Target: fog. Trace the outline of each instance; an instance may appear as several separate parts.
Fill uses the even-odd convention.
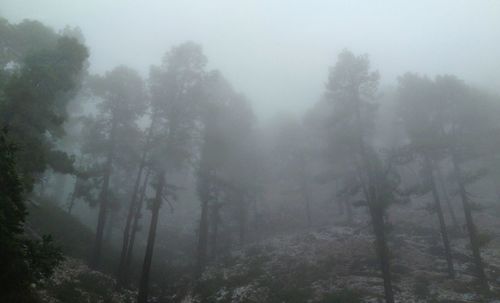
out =
[[[0,0],[0,303],[290,303],[499,303],[500,293],[500,1],[422,1],[172,0]]]
[[[151,65],[158,63],[167,48],[187,40],[196,41],[202,45],[210,66],[221,70],[232,82],[236,88],[250,98],[258,115],[268,118],[278,111],[300,112],[311,106],[320,96],[328,70],[341,50],[348,48],[354,52],[369,54],[372,66],[380,71],[382,85],[395,85],[398,76],[408,71],[423,73],[432,76],[439,74],[456,74],[468,82],[498,91],[500,63],[498,56],[500,50],[500,4],[496,1],[372,1],[231,1],[198,1],[187,0],[172,1],[96,0],[1,0],[0,14],[15,23],[27,18],[39,20],[58,30],[68,25],[81,27],[90,51],[91,71],[101,73],[120,64],[131,66],[146,75]]]

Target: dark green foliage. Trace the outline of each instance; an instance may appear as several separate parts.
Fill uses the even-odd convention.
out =
[[[3,75],[0,87],[0,124],[9,126],[10,136],[19,148],[17,155],[17,165],[24,185],[30,192],[33,185],[45,170],[50,167],[57,171],[65,173],[73,171],[72,164],[73,160],[66,154],[55,149],[55,142],[64,135],[63,123],[67,117],[66,106],[78,85],[80,73],[84,67],[84,62],[88,55],[86,48],[73,38],[58,36],[37,22],[30,22],[26,21],[17,26],[6,24],[2,26],[18,28],[8,31],[10,40],[6,40],[5,48],[15,54],[20,47],[22,56],[1,58],[5,60],[13,60],[16,64],[14,68]],[[36,36],[45,37],[38,45],[29,43],[40,39],[27,39]]]
[[[9,140],[7,136],[7,129],[2,129],[0,135],[0,171],[2,172],[0,175],[0,224],[0,235],[1,243],[11,240],[23,232],[22,224],[26,215],[26,208],[23,202],[22,189],[22,185],[19,177],[16,171],[15,162],[15,149],[13,144]]]
[[[50,277],[52,274],[54,269],[63,259],[62,253],[60,248],[54,245],[53,240],[51,235],[44,235],[41,240],[25,240],[25,251],[26,257],[30,265],[31,274],[35,281],[41,279]]]
[[[2,130],[0,136],[0,266],[0,302],[30,302],[35,300],[30,285],[50,275],[55,265],[62,259],[60,250],[54,245],[51,236],[44,236],[40,239],[34,240],[27,238],[24,225],[27,214],[24,195],[30,195],[33,187],[45,170],[50,167],[59,172],[73,173],[72,160],[66,153],[56,150],[56,141],[64,135],[63,124],[67,117],[66,106],[78,83],[78,78],[88,54],[86,48],[74,39],[57,35],[51,29],[36,21],[24,21],[17,25],[13,25],[2,19],[0,23],[0,43],[2,50],[0,61],[1,72],[0,81],[0,126]],[[29,229],[31,237],[37,239],[38,235]],[[6,69],[7,62],[12,65]]]
[[[0,134],[0,167],[1,171],[0,178],[0,269],[0,302],[34,302],[35,298],[31,293],[30,285],[51,275],[53,269],[62,258],[60,250],[54,246],[50,236],[43,236],[41,240],[31,240],[25,237],[23,225],[27,214],[23,194],[23,186],[16,170],[14,145],[10,143],[5,128]]]
[[[24,20],[18,24],[10,24],[6,19],[0,18],[0,45],[2,49],[2,52],[0,56],[0,66],[3,68],[8,62],[20,62],[29,54],[41,49],[50,49],[56,42],[58,37],[56,33],[50,28],[38,21],[30,20]]]

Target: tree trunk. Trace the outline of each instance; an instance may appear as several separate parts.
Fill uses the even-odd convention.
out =
[[[424,161],[425,169],[427,174],[429,185],[431,186],[431,190],[433,197],[434,203],[437,213],[443,245],[445,250],[445,256],[447,264],[448,271],[448,275],[451,279],[455,277],[455,273],[453,265],[452,256],[446,225],[441,204],[434,177],[431,160],[424,154]]]
[[[238,192],[236,196],[238,200],[239,208],[238,212],[239,220],[239,241],[241,246],[245,244],[246,239],[247,225],[247,204],[245,200],[245,196],[244,193],[243,193],[238,190]]]
[[[135,238],[135,235],[137,222],[136,218],[140,213],[142,206],[142,201],[150,171],[148,171],[144,180],[143,190],[140,199],[137,197],[140,190],[140,182],[142,177],[143,171],[146,166],[146,160],[148,152],[148,149],[152,134],[155,121],[155,115],[153,115],[151,123],[148,132],[144,148],[142,152],[141,158],[135,181],[127,216],[125,227],[123,233],[123,238],[119,264],[117,274],[117,278],[118,286],[125,286],[128,282],[128,269],[131,259],[131,252],[133,249],[133,240],[130,238]]]
[[[143,263],[142,272],[139,284],[138,298],[137,303],[147,303],[150,269],[151,269],[152,259],[154,247],[157,228],[158,222],[159,212],[162,200],[164,185],[165,187],[165,172],[161,171],[158,176],[158,181],[154,203],[151,210],[152,214],[146,250]]]
[[[105,230],[103,238],[103,243],[108,246],[110,245],[113,232],[113,228],[115,223],[116,216],[116,212],[112,212],[108,214],[108,217],[106,221],[107,223],[105,227]]]
[[[213,206],[212,209],[212,213],[211,224],[210,224],[212,228],[210,240],[210,248],[211,246],[210,256],[211,260],[215,260],[217,256],[217,251],[218,227],[220,218],[219,217],[219,213],[220,205],[217,201]]]
[[[356,123],[358,130],[358,146],[361,159],[365,172],[365,177],[361,180],[364,185],[364,190],[370,213],[373,227],[376,239],[376,248],[381,268],[383,280],[385,299],[386,303],[394,303],[394,296],[392,286],[392,278],[390,268],[390,261],[385,234],[384,213],[384,209],[379,197],[378,188],[378,184],[376,176],[376,171],[372,164],[372,161],[364,142],[359,96],[356,94],[356,102],[355,113]]]
[[[107,156],[102,189],[100,195],[100,200],[98,220],[97,224],[95,240],[94,247],[92,255],[90,262],[90,267],[94,269],[98,267],[100,262],[101,256],[103,237],[104,229],[106,221],[108,209],[108,195],[110,179],[112,172],[114,153],[116,120],[113,116],[111,123],[110,138],[109,142],[110,144]]]
[[[73,209],[76,198],[77,189],[79,180],[79,178],[77,177],[75,182],[73,192],[72,192],[70,200],[68,204],[68,214],[71,214]]]
[[[208,184],[205,184],[202,190],[201,205],[201,210],[199,226],[199,230],[197,252],[196,258],[195,277],[196,279],[200,278],[203,272],[206,265],[207,257],[208,235],[209,226],[208,217],[208,213],[209,191]]]
[[[485,287],[489,288],[486,276],[484,271],[484,267],[481,256],[476,227],[473,221],[472,213],[464,183],[462,177],[461,167],[458,162],[457,156],[454,151],[452,154],[452,161],[453,167],[459,190],[459,194],[462,201],[465,218],[470,241],[471,248],[476,269],[476,273],[480,283]]]
[[[120,257],[118,269],[117,274],[117,281],[119,286],[123,286],[125,281],[124,270],[128,248],[130,240],[130,231],[133,217],[136,212],[137,204],[137,197],[141,181],[143,170],[145,166],[146,158],[146,147],[142,155],[141,160],[137,174],[127,215],[125,227],[123,233],[122,247]]]
[[[253,200],[253,209],[254,217],[253,215],[254,221],[253,219],[254,226],[255,236],[254,238],[257,243],[260,242],[261,234],[261,226],[263,223],[261,219],[262,219],[258,208],[258,197],[261,197],[257,194],[256,194]]]
[[[100,199],[99,212],[95,239],[93,252],[92,257],[90,263],[90,267],[96,269],[99,265],[101,256],[103,237],[104,229],[106,221],[108,210],[108,199],[109,183],[111,175],[113,159],[113,155],[112,148],[108,154],[105,172],[102,190],[100,195]]]
[[[132,262],[134,246],[135,242],[136,235],[139,229],[138,226],[141,215],[146,192],[149,178],[151,171],[152,170],[148,170],[145,176],[142,187],[141,192],[135,214],[133,220],[129,244],[127,248],[126,256],[123,271],[124,285],[128,284],[129,269]]]
[[[306,162],[305,155],[301,152],[300,159],[300,184],[301,190],[305,204],[305,208],[307,223],[308,230],[311,226],[311,214],[310,205],[311,195],[309,190],[309,186],[307,178],[306,167]]]
[[[386,303],[394,303],[394,296],[392,286],[392,278],[390,268],[390,259],[387,246],[387,241],[385,235],[385,226],[383,216],[383,211],[378,207],[371,205],[369,207],[371,218],[376,240],[376,249],[382,273],[384,287],[384,291],[385,299]]]
[[[454,227],[457,231],[460,230],[460,226],[457,219],[453,206],[450,199],[446,185],[445,179],[444,178],[440,167],[439,164],[435,166],[437,174],[437,180],[443,197],[449,212]]]

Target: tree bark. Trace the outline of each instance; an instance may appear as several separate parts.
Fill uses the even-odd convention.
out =
[[[236,196],[238,200],[239,210],[238,208],[239,226],[239,241],[241,246],[245,245],[246,240],[247,226],[247,204],[245,200],[245,196],[243,192],[240,191],[242,190],[238,190],[238,192]]]
[[[308,230],[311,226],[311,212],[310,205],[311,195],[307,178],[306,167],[306,160],[305,156],[302,152],[300,155],[300,185],[303,198],[305,203],[305,207],[307,223]]]
[[[376,239],[376,249],[382,273],[384,287],[384,291],[385,299],[386,303],[394,303],[394,297],[392,285],[392,277],[390,269],[390,259],[387,246],[387,241],[385,235],[385,226],[383,216],[383,210],[370,204],[369,208],[373,227]]]
[[[156,234],[158,222],[159,212],[162,200],[164,185],[165,187],[165,172],[161,171],[158,175],[158,183],[157,185],[155,199],[151,210],[152,214],[146,250],[142,270],[142,272],[139,284],[138,298],[137,303],[147,303],[148,292],[149,284],[149,278],[155,241]]]
[[[202,190],[201,205],[201,210],[199,226],[199,230],[197,252],[196,258],[195,275],[196,279],[200,278],[203,272],[206,265],[207,257],[208,235],[209,226],[208,217],[208,213],[209,191],[208,184],[205,184]]]
[[[124,267],[123,269],[124,285],[127,285],[129,281],[129,269],[132,262],[134,248],[136,235],[138,231],[138,224],[141,217],[142,210],[146,192],[147,190],[148,182],[151,171],[152,170],[148,170],[145,176],[142,187],[140,196],[138,201],[138,205],[135,212],[131,229],[130,241],[127,249]]]
[[[68,214],[71,214],[73,209],[76,198],[77,188],[79,180],[79,179],[77,176],[76,179],[74,186],[73,192],[72,192],[70,200],[68,204]]]
[[[455,150],[452,154],[452,161],[455,177],[456,178],[459,190],[459,194],[462,201],[465,218],[470,241],[471,248],[476,269],[476,273],[480,283],[485,287],[489,288],[486,276],[484,271],[484,267],[481,256],[476,227],[473,220],[472,213],[469,202],[463,179],[462,174],[461,168],[458,162],[457,156]]]
[[[138,199],[137,198],[141,181],[142,175],[145,165],[146,160],[147,148],[145,148],[141,157],[141,161],[138,169],[134,186],[130,203],[126,220],[125,229],[124,227],[122,245],[119,264],[117,274],[117,281],[119,286],[123,286],[125,281],[124,273],[124,269],[126,261],[126,257],[130,240],[131,228],[133,217],[136,211]]]
[[[98,267],[100,262],[101,256],[103,237],[104,229],[106,221],[108,210],[108,199],[109,183],[112,171],[113,155],[112,147],[108,154],[105,172],[103,183],[103,187],[100,196],[100,200],[98,220],[95,239],[93,252],[92,257],[90,263],[90,267],[94,269]]]
[[[356,124],[358,129],[358,142],[359,154],[364,167],[366,177],[362,178],[361,182],[364,183],[364,190],[370,213],[373,227],[376,239],[376,248],[382,272],[385,299],[386,303],[394,303],[394,295],[392,285],[392,278],[390,268],[390,261],[386,238],[385,236],[384,207],[378,193],[378,184],[376,176],[376,172],[364,141],[359,97],[356,93],[355,100],[356,104],[355,111]]]
[[[453,265],[452,255],[445,221],[441,204],[434,177],[432,163],[428,156],[424,154],[424,162],[425,168],[432,194],[436,210],[439,223],[442,240],[445,251],[445,256],[447,264],[448,274],[450,278],[455,278],[455,273]]]
[[[210,245],[211,249],[210,254],[210,259],[214,261],[217,257],[217,253],[218,249],[217,250],[218,229],[220,217],[219,216],[220,203],[216,202],[213,205],[211,215],[211,229]]]
[[[112,171],[114,156],[116,119],[112,118],[110,134],[110,144],[108,152],[107,157],[104,176],[102,189],[100,195],[100,200],[98,220],[97,224],[95,240],[94,247],[91,259],[89,264],[91,268],[97,268],[99,265],[101,257],[102,246],[104,229],[106,221],[108,209],[108,198],[109,184]]]
[[[108,217],[106,221],[107,223],[105,227],[105,229],[103,238],[103,242],[104,244],[109,246],[110,245],[113,232],[113,228],[115,223],[116,216],[116,212],[112,212],[108,214]]]

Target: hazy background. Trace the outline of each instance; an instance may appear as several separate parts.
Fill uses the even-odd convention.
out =
[[[410,71],[428,74],[447,73],[455,74],[468,82],[500,92],[500,1],[379,1],[217,0],[204,1],[185,0],[0,0],[0,15],[15,23],[25,18],[36,19],[59,30],[66,25],[78,26],[82,29],[91,52],[91,71],[101,73],[122,63],[138,69],[146,76],[150,65],[158,63],[167,49],[186,40],[192,40],[202,44],[210,66],[221,70],[237,89],[250,98],[258,115],[264,119],[281,110],[297,112],[311,106],[320,97],[329,66],[336,62],[336,55],[345,47],[356,53],[368,53],[375,68],[380,69],[383,86],[394,84],[399,74]]]

